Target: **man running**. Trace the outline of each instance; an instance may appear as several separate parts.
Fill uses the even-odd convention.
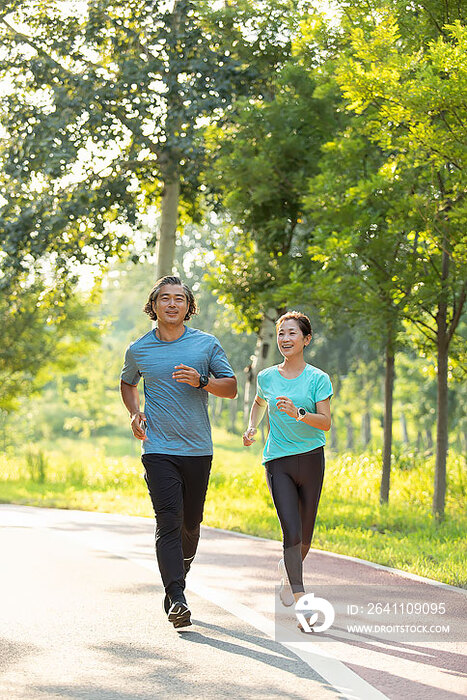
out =
[[[224,398],[235,398],[237,391],[236,379],[222,347],[215,336],[184,325],[197,310],[193,293],[177,276],[166,276],[157,281],[143,310],[158,323],[156,327],[128,346],[121,375],[121,397],[130,414],[131,428],[135,437],[142,441],[142,457],[146,481],[156,517],[155,547],[158,564],[165,590],[164,609],[175,628],[191,625],[191,613],[184,594],[185,578],[196,553],[211,465],[213,448],[208,413],[208,393]],[[144,381],[145,412],[140,410],[138,383],[142,376]]]

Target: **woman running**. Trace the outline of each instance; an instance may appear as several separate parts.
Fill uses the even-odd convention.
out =
[[[253,443],[257,428],[268,407],[270,430],[263,454],[267,482],[279,519],[283,535],[284,558],[278,563],[281,579],[280,599],[284,605],[291,605],[304,595],[303,576],[303,562],[310,548],[323,480],[325,461],[324,457],[325,431],[329,431],[331,424],[330,399],[332,395],[332,387],[328,374],[305,362],[303,355],[304,348],[308,346],[312,337],[312,330],[309,318],[300,312],[293,311],[285,313],[276,323],[278,349],[284,359],[282,363],[265,369],[257,375],[257,392],[250,413],[249,425],[243,436],[243,444],[248,447]]]

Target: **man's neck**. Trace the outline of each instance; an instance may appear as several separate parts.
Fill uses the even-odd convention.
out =
[[[173,326],[159,323],[155,330],[157,337],[164,342],[172,342],[176,340],[182,336],[185,331],[185,326],[184,324]]]

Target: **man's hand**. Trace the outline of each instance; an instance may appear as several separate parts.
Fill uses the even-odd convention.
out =
[[[243,435],[243,445],[248,447],[252,445],[255,441],[254,437],[252,437],[256,434],[257,430],[256,428],[249,426]]]
[[[142,441],[147,440],[146,432],[145,431],[143,421],[146,422],[146,417],[144,413],[140,411],[138,411],[131,415],[131,428],[135,437]]]
[[[278,410],[285,413],[291,417],[296,419],[298,414],[298,409],[288,397],[282,396],[278,396],[276,399],[276,405]]]
[[[200,383],[200,373],[195,369],[183,364],[174,367],[174,371],[172,376],[177,382],[186,383],[193,387],[198,388]]]

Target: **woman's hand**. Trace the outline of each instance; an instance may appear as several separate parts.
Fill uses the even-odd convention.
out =
[[[294,404],[288,397],[282,396],[277,396],[276,399],[276,405],[279,411],[283,412],[295,419],[297,418],[298,414],[298,409]]]
[[[243,445],[248,447],[252,445],[255,441],[254,437],[252,437],[256,434],[257,430],[256,428],[249,426],[243,435]]]

